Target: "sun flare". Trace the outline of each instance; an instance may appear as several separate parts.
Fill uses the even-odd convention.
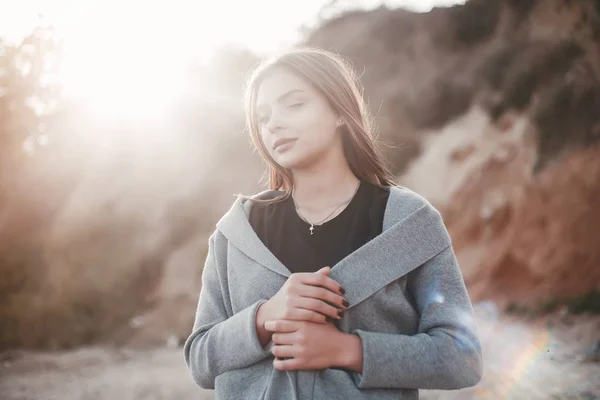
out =
[[[84,101],[87,106],[105,116],[148,118],[157,117],[185,88],[185,70],[192,60],[206,61],[218,47],[233,44],[259,53],[272,51],[290,45],[298,39],[298,30],[302,24],[314,22],[317,14],[326,2],[315,0],[288,2],[269,0],[222,2],[196,2],[189,0],[159,0],[150,2],[138,0],[21,0],[10,7],[15,13],[10,17],[0,15],[0,35],[20,31],[32,25],[34,15],[40,15],[56,27],[65,44],[63,67],[59,78],[67,95]],[[390,6],[404,6],[423,12],[434,5],[447,5],[464,2],[464,0],[361,0],[354,2],[340,2],[339,7],[374,8],[384,3]]]
[[[191,59],[191,43],[184,40],[187,36],[181,27],[181,19],[166,8],[143,6],[125,2],[116,16],[112,7],[86,8],[87,12],[96,14],[96,18],[87,18],[88,21],[96,21],[64,32],[65,55],[59,80],[64,84],[65,94],[85,101],[88,106],[97,112],[107,116],[125,116],[147,118],[161,113],[184,89],[185,69]],[[203,43],[196,39],[194,43],[196,50],[202,49]]]

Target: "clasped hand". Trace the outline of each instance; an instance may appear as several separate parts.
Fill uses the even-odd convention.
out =
[[[265,322],[265,328],[273,333],[272,339],[274,343],[271,352],[276,357],[273,363],[275,368],[281,370],[306,370],[323,369],[338,366],[341,352],[339,336],[341,332],[331,322],[323,323],[316,323],[308,321],[277,320]]]
[[[272,333],[272,340],[274,344],[271,351],[276,358],[273,362],[275,368],[281,370],[299,370],[322,369],[339,366],[344,333],[338,330],[334,324],[328,321],[328,317],[340,320],[343,314],[339,308],[346,308],[349,304],[341,295],[345,293],[338,283],[329,277],[330,268],[326,267],[314,273],[304,273],[292,274],[277,294],[263,305],[258,312],[262,314],[261,318],[265,320],[264,329]]]

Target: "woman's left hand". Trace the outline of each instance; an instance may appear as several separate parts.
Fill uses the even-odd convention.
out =
[[[343,348],[344,339],[347,334],[340,332],[332,322],[316,323],[308,321],[278,320],[274,321],[267,321],[264,326],[269,331],[275,332],[272,336],[274,344],[271,351],[276,358],[273,363],[274,367],[279,370],[307,370],[324,369],[339,366]]]

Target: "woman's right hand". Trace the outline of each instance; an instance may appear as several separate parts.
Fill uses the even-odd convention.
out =
[[[340,308],[346,309],[349,305],[346,299],[342,296],[346,291],[334,280],[329,277],[331,267],[325,267],[314,273],[293,273],[276,294],[259,308],[257,318],[263,325],[266,320],[277,320],[281,319],[303,321],[310,321],[318,323],[326,323],[328,317],[340,320],[343,314]]]

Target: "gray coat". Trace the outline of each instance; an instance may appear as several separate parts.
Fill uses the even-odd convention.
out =
[[[321,370],[281,371],[273,368],[270,345],[263,349],[258,340],[255,325],[255,316],[258,306],[277,293],[291,273],[262,243],[248,222],[249,201],[238,198],[232,207],[217,224],[217,228],[209,240],[209,249],[202,276],[202,286],[193,330],[184,346],[185,360],[195,382],[201,387],[215,390],[216,399],[241,400],[268,399],[419,399],[418,389],[458,389],[473,386],[480,381],[482,373],[482,355],[469,296],[451,244],[451,240],[438,211],[424,198],[405,188],[393,187],[384,213],[383,232],[332,267],[330,276],[344,287],[350,306],[336,325],[341,331],[360,335],[363,348],[363,374],[336,368]]]

